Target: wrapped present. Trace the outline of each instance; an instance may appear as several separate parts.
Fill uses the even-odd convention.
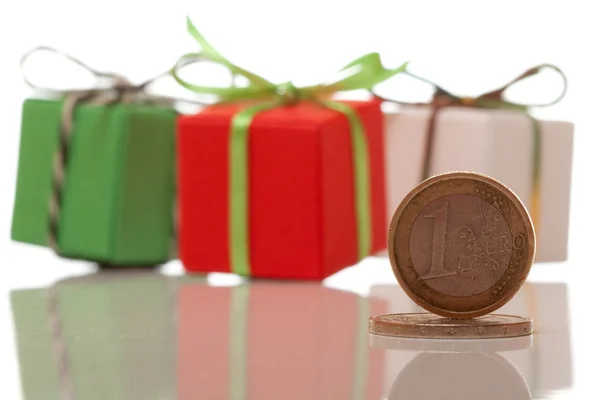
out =
[[[550,66],[544,65],[530,70],[501,89],[485,94],[473,99],[455,96],[438,87],[431,103],[412,105],[403,104],[402,110],[386,113],[386,142],[388,222],[392,217],[395,209],[407,193],[422,180],[432,175],[458,170],[479,172],[497,179],[513,190],[525,204],[532,218],[536,233],[536,262],[561,261],[567,259],[567,247],[573,143],[573,123],[557,121],[537,121],[527,114],[528,106],[503,100],[503,93],[509,86]],[[553,104],[557,101],[539,106]]]
[[[176,112],[164,104],[165,99],[148,95],[143,90],[151,81],[138,86],[128,85],[115,76],[112,86],[81,91],[60,92],[62,99],[27,99],[23,105],[22,124],[17,184],[12,227],[12,240],[39,245],[48,245],[64,257],[90,260],[108,264],[156,264],[169,260],[173,234],[174,165]]]
[[[282,285],[259,283],[241,285],[234,287],[211,287],[199,284],[181,285],[179,294],[178,399],[187,400],[202,398],[221,399],[378,399],[382,399],[382,351],[369,350],[366,321],[370,315],[383,312],[384,303],[375,299],[369,300],[354,294],[324,287],[320,285],[294,283]]]
[[[368,54],[346,67],[354,73],[332,84],[298,88],[290,84],[276,85],[225,60],[188,21],[188,29],[202,47],[201,57],[228,67],[233,73],[248,78],[249,86],[224,88],[199,86],[183,81],[174,68],[174,76],[183,86],[195,92],[217,94],[221,100],[220,104],[204,109],[199,115],[180,117],[178,124],[178,164],[181,231],[179,253],[186,270],[193,272],[233,272],[244,276],[320,280],[385,247],[386,237],[382,116],[379,102],[342,102],[327,100],[332,93],[345,90],[365,89],[404,70],[403,66],[393,70],[383,69],[378,54]]]
[[[12,304],[23,396],[24,400],[69,399],[112,399],[116,400],[173,398],[175,387],[175,328],[173,316],[173,302],[178,280],[160,275],[137,273],[104,273],[63,280],[47,288],[18,290],[11,293]]]

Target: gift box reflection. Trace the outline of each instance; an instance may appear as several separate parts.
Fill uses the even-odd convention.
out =
[[[478,352],[426,353],[413,346],[411,351],[369,347],[366,321],[368,316],[382,313],[419,311],[397,285],[375,286],[369,298],[311,283],[254,283],[231,287],[211,287],[200,277],[173,278],[150,273],[129,275],[122,272],[118,274],[99,274],[60,282],[49,288],[15,291],[12,298],[24,399],[118,400],[187,399],[351,399],[415,398],[417,392],[435,399],[436,388],[443,388],[443,382],[453,383],[455,392],[443,392],[445,400],[453,398],[474,398],[483,385],[473,386],[473,382],[487,382],[495,370],[494,383],[509,385],[515,399],[525,398],[529,388],[534,398],[549,392],[568,388],[572,384],[566,285],[559,284],[527,284],[501,312],[534,317],[536,331],[532,347],[513,349],[499,354]],[[435,379],[439,384],[426,386]]]
[[[175,319],[173,311],[174,288],[178,280],[156,274],[120,273],[97,274],[61,281],[48,288],[31,289],[14,291],[11,296],[21,376],[22,391],[24,400],[80,399],[97,400],[165,399],[174,398],[175,376]]]
[[[504,351],[500,348],[496,350],[499,354],[487,354],[473,357],[470,362],[487,364],[494,360],[485,357],[493,357],[502,364],[506,368],[506,359],[512,364],[522,376],[534,398],[552,392],[569,388],[572,384],[571,358],[569,325],[567,285],[559,283],[526,283],[513,299],[496,313],[500,313],[531,317],[534,322],[534,333],[531,347]],[[399,350],[397,345],[395,350],[386,350],[385,359],[385,392],[390,393],[397,389],[396,381],[406,368],[431,364],[431,360],[416,362],[417,358],[424,355],[414,345],[412,350]],[[417,306],[395,285],[379,285],[372,287],[371,297],[388,300],[388,312],[424,312]],[[455,359],[450,355],[438,358],[438,363],[446,365],[445,370],[460,368],[468,357],[464,355],[460,356],[455,355]],[[466,384],[476,381],[473,375],[470,380],[461,381]],[[422,366],[417,368],[425,374]],[[400,392],[408,396],[410,392]],[[463,395],[468,388],[464,387]],[[503,394],[504,398],[512,398]],[[496,358],[501,354],[503,358]],[[471,395],[475,396],[474,390]]]
[[[204,279],[193,277],[171,278],[152,273],[136,274],[130,278],[122,272],[117,274],[101,274],[64,281],[47,288],[15,291],[12,295],[23,395],[26,400],[51,399],[85,400],[212,399],[380,399],[383,395],[383,351],[369,348],[366,322],[369,315],[386,312],[385,302],[313,284],[278,284],[256,283],[231,287],[210,287]]]
[[[385,303],[376,299],[365,299],[355,294],[331,289],[312,284],[272,284],[261,283],[234,287],[209,287],[201,285],[186,285],[181,288],[180,299],[178,398],[182,400],[203,398],[226,399],[382,399],[382,351],[369,351],[366,324],[369,315],[385,312]]]

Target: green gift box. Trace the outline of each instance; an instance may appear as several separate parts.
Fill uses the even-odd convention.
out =
[[[61,256],[113,264],[157,264],[169,259],[173,234],[174,170],[174,141],[176,112],[169,108],[152,105],[123,103],[108,105],[83,104],[75,107],[63,188],[61,192],[60,213],[58,222],[57,245]],[[16,194],[12,227],[12,240],[39,245],[49,245],[49,203],[53,188],[53,163],[60,141],[63,101],[31,99],[24,101]]]

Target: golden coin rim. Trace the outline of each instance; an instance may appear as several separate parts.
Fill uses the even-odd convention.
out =
[[[427,313],[397,313],[393,314],[385,314],[374,316],[369,318],[369,333],[374,335],[401,338],[408,338],[428,340],[471,340],[506,339],[532,335],[534,330],[533,320],[529,318],[504,314],[493,314],[493,316],[506,317],[514,320],[506,322],[489,322],[483,321],[479,324],[461,324],[461,320],[456,320],[456,323],[451,322],[440,324],[432,324],[428,322],[403,322],[380,318],[397,315],[402,316],[431,316]],[[421,328],[425,328],[439,331],[451,328],[454,330],[456,337],[449,336],[445,334],[430,333],[426,335],[420,334],[416,332],[410,332]],[[487,328],[488,330],[485,334],[470,333],[477,328]],[[506,333],[495,332],[499,328],[509,328]],[[493,327],[494,331],[489,331]]]
[[[392,269],[397,281],[408,296],[417,304],[429,312],[445,317],[459,319],[474,318],[488,314],[498,309],[507,303],[518,291],[524,283],[528,275],[535,256],[536,244],[536,239],[532,221],[524,205],[516,194],[509,188],[497,180],[483,174],[465,171],[445,173],[433,176],[423,181],[408,193],[397,208],[390,224],[388,235],[388,254]],[[414,198],[432,187],[445,181],[458,179],[469,180],[474,180],[490,186],[506,197],[513,205],[523,223],[525,231],[529,239],[526,256],[519,265],[519,278],[508,291],[501,296],[497,301],[476,307],[469,311],[459,311],[431,304],[421,297],[411,285],[405,279],[402,273],[402,266],[398,259],[396,245],[395,246],[399,222]],[[495,285],[483,292],[463,299],[477,298],[495,288]],[[442,298],[447,297],[457,297],[444,294],[428,287]],[[466,194],[475,195],[474,193],[456,192],[449,192],[444,195],[457,194]],[[417,216],[427,204],[416,212]],[[410,235],[404,239],[409,243]],[[511,231],[512,235],[512,224],[508,220]],[[410,251],[406,257],[410,258]],[[511,259],[515,256],[513,251]]]

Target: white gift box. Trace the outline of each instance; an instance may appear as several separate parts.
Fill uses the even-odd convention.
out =
[[[535,207],[533,193],[534,143],[534,126],[531,118],[520,111],[471,109],[456,107],[448,107],[439,111],[435,123],[435,137],[431,154],[430,175],[453,171],[470,171],[482,173],[498,180],[514,191],[530,211]],[[541,132],[541,175],[539,181],[538,216],[535,224],[537,243],[536,262],[564,261],[567,257],[567,248],[573,141],[573,124],[568,122],[550,121],[539,121]],[[398,205],[409,191],[421,181],[430,111],[424,107],[406,107],[400,111],[386,112],[386,131],[385,135],[388,215],[390,221]]]

